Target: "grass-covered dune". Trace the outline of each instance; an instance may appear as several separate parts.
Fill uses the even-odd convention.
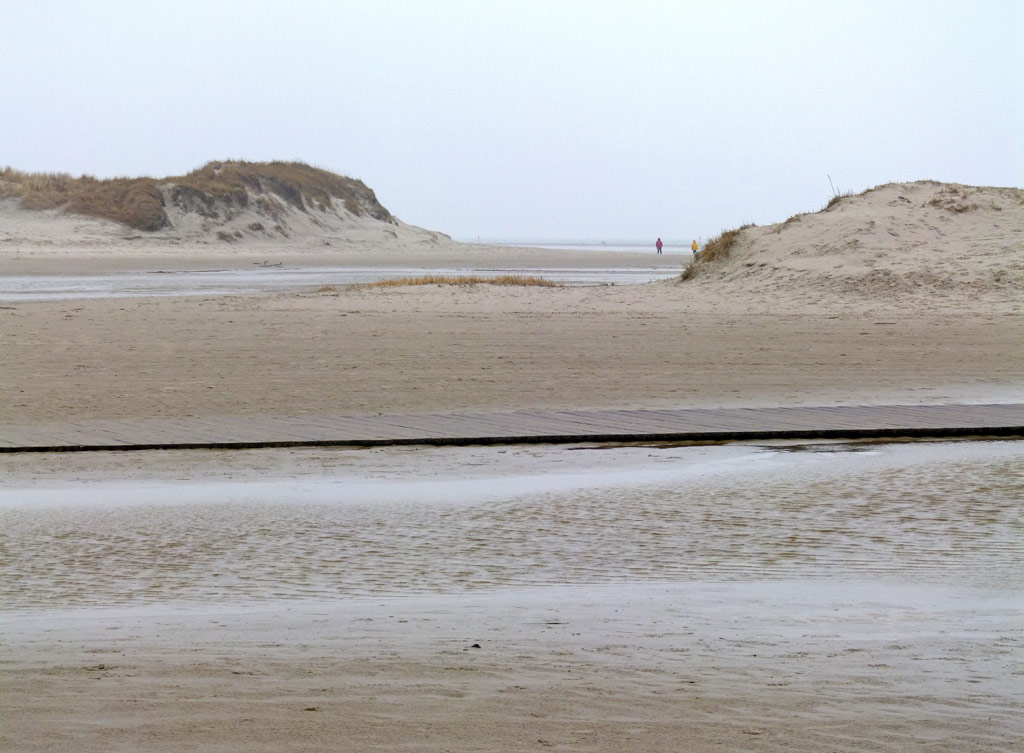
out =
[[[172,225],[171,213],[192,214],[214,223],[244,211],[251,211],[275,225],[288,211],[345,213],[395,224],[395,219],[378,201],[373,191],[361,181],[298,162],[261,162],[228,161],[210,163],[185,175],[158,179],[149,177],[100,179],[86,175],[78,177],[56,173],[26,173],[7,167],[0,170],[0,199],[17,198],[19,207],[29,210],[62,210],[66,212],[117,222],[139,231],[156,232]]]

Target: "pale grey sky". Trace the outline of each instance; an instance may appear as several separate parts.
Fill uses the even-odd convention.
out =
[[[297,0],[266,2],[198,0],[0,0],[0,163],[24,170],[114,175],[179,175],[214,159],[297,159],[364,180],[401,220],[465,238],[690,238],[748,222],[767,223],[822,207],[835,187],[856,192],[888,181],[930,179],[988,185],[1024,185],[1024,0],[893,0],[740,2],[520,0]]]

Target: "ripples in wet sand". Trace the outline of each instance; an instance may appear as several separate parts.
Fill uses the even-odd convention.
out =
[[[319,475],[300,478],[158,481],[14,488],[0,491],[0,598],[10,608],[191,601],[231,602],[270,599],[320,599],[343,595],[407,595],[557,585],[805,579],[893,580],[1014,589],[1022,580],[1022,501],[1024,497],[1024,443],[1008,441],[877,445],[858,452],[783,452],[781,448],[647,448],[647,461],[616,464],[616,453],[637,452],[636,448],[598,448],[570,455],[564,447],[534,452],[566,456],[564,471],[549,457],[539,473],[503,470],[498,449],[482,449],[495,472],[459,479],[457,456],[448,477],[367,479],[366,471],[327,467]]]

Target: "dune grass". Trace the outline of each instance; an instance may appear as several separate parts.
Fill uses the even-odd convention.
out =
[[[154,179],[149,177],[100,179],[85,175],[77,178],[59,173],[26,173],[7,167],[0,170],[0,198],[17,198],[22,208],[35,210],[56,209],[117,222],[141,231],[156,231],[169,224],[162,186],[169,187],[170,202],[183,209],[217,220],[220,208],[246,208],[251,194],[256,196],[256,211],[278,216],[287,204],[300,211],[318,210],[325,211],[335,206],[335,199],[351,214],[370,217],[394,224],[394,218],[378,201],[373,191],[362,182],[299,162],[254,163],[241,161],[210,162],[183,176]]]
[[[141,231],[156,231],[168,225],[163,196],[153,179],[145,178],[136,179],[122,178],[101,181],[93,178],[81,178],[64,209],[72,213],[111,220]]]
[[[386,209],[379,204],[373,191],[361,181],[299,162],[276,161],[267,163],[236,161],[218,162],[214,161],[180,178],[167,179],[184,191],[208,195],[216,200],[243,207],[250,193],[257,195],[274,195],[301,212],[313,209],[324,211],[333,206],[333,199],[339,200],[350,213],[359,215],[366,214],[380,220],[393,223],[394,219]]]
[[[68,175],[56,173],[44,173],[28,174],[6,167],[0,171],[0,198],[19,198],[23,207],[33,209],[50,209],[59,206],[68,200],[75,179]]]
[[[842,200],[857,195],[847,190],[846,192],[838,193],[832,196],[821,211],[827,211],[839,204]]]
[[[978,204],[966,201],[969,195],[967,187],[958,185],[949,185],[938,191],[927,205],[958,214],[973,211],[980,208]]]
[[[680,276],[680,281],[686,281],[699,275],[707,266],[715,264],[728,258],[741,232],[745,229],[754,226],[751,224],[747,224],[740,227],[726,231],[708,241],[693,259],[683,270]]]
[[[367,283],[357,283],[347,286],[350,289],[383,288],[424,285],[438,285],[461,286],[482,285],[543,287],[561,287],[560,284],[538,277],[518,275],[503,275],[491,277],[484,277],[473,275],[459,275],[455,276],[437,275],[423,275],[425,276],[388,279]]]
[[[25,173],[7,167],[0,171],[0,198],[18,198],[20,207],[31,210],[62,209],[68,212],[117,222],[139,230],[150,231],[159,230],[168,223],[163,197],[154,179],[148,178],[117,178],[102,180],[86,175],[76,178],[66,174],[52,173]]]

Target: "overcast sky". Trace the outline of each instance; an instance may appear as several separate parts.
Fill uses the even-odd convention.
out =
[[[984,185],[1024,185],[1024,0],[739,2],[516,0],[297,0],[267,2],[199,0],[0,0],[0,163],[28,171],[164,176],[184,173],[214,159],[296,159],[364,180],[399,219],[461,238],[565,238],[624,239],[705,237],[746,222],[769,223],[822,207],[835,189],[857,191],[889,181],[932,179]]]

